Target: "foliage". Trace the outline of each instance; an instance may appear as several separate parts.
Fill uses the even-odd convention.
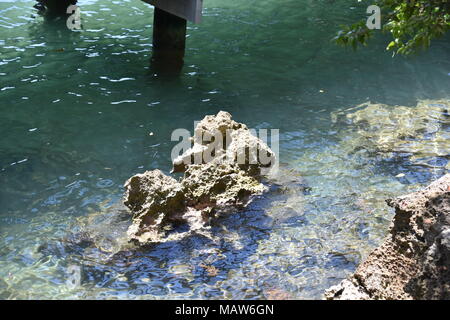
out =
[[[407,55],[417,51],[422,48],[428,48],[432,40],[444,35],[449,29],[450,25],[450,0],[365,0],[368,5],[377,5],[381,8],[382,22],[382,30],[386,33],[390,33],[393,39],[387,46],[386,50],[390,50],[394,53]],[[351,45],[355,50],[359,44],[367,45],[369,38],[378,30],[370,30],[366,25],[366,19],[349,26],[343,26],[334,39],[338,44],[345,45]]]

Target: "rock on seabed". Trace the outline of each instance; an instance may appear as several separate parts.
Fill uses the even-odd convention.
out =
[[[395,214],[389,234],[382,245],[375,249],[350,277],[326,291],[325,298],[331,300],[360,299],[450,299],[450,173],[444,176],[424,189],[399,198],[387,200],[388,205],[395,209]]]
[[[173,172],[184,172],[184,177],[179,181],[163,173],[159,170],[148,171],[131,177],[125,184],[125,199],[124,204],[133,212],[133,221],[127,232],[129,240],[141,245],[179,239],[193,232],[202,232],[210,220],[225,212],[231,212],[237,209],[245,207],[255,196],[267,191],[267,187],[260,182],[261,169],[274,165],[275,155],[263,141],[251,134],[249,129],[245,125],[234,121],[229,113],[221,111],[215,116],[207,116],[197,124],[193,139],[193,146],[173,161]],[[180,224],[185,224],[189,227],[189,231],[178,233],[170,233],[171,228]]]
[[[344,130],[342,138],[342,146],[343,152],[353,154],[362,150],[379,155],[385,159],[401,156],[404,163],[407,158],[413,164],[427,168],[438,169],[434,161],[428,162],[437,158],[446,159],[446,169],[450,169],[450,161],[447,161],[450,157],[450,100],[424,100],[418,102],[415,107],[399,106],[390,106],[382,104],[365,103],[353,108],[338,112],[332,113],[332,121],[340,126],[348,127],[352,131]]]

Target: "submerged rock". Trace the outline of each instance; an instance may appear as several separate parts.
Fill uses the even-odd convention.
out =
[[[354,108],[334,113],[332,117],[333,122],[346,125],[354,130],[345,132],[342,145],[344,150],[351,154],[363,150],[372,153],[376,153],[385,158],[396,156],[406,157],[415,165],[432,168],[436,167],[436,157],[442,158],[443,166],[450,168],[448,161],[450,157],[450,100],[429,101],[421,101],[414,107],[394,106],[366,103]]]
[[[179,181],[165,175],[159,170],[148,171],[130,178],[125,184],[126,191],[124,204],[133,212],[133,222],[128,231],[129,239],[139,244],[147,244],[178,239],[194,231],[200,232],[212,218],[216,217],[223,213],[245,207],[255,195],[263,194],[268,188],[260,182],[261,168],[271,167],[275,160],[275,155],[263,141],[252,135],[246,126],[232,120],[230,114],[222,111],[215,116],[206,116],[196,127],[193,139],[194,145],[175,160],[173,166],[175,172],[184,172],[184,177]],[[168,233],[176,224],[185,224],[189,227],[189,231],[182,233]]]
[[[450,174],[447,174],[424,189],[402,197],[387,201],[388,205],[395,208],[395,216],[388,236],[382,245],[374,250],[349,278],[326,291],[325,295],[326,299],[450,299]]]

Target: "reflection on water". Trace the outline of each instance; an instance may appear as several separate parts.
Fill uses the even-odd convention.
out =
[[[62,27],[63,21],[45,21],[32,9],[33,1],[0,2],[0,298],[247,298],[266,298],[275,295],[294,298],[320,298],[323,289],[345,277],[384,236],[392,214],[384,204],[384,199],[410,191],[448,171],[448,121],[444,119],[436,132],[424,132],[421,151],[429,153],[425,160],[406,154],[387,155],[376,148],[368,130],[358,122],[333,122],[336,113],[354,113],[345,109],[367,102],[414,107],[418,98],[448,101],[450,84],[449,39],[438,40],[429,52],[413,58],[392,57],[384,51],[383,37],[374,40],[373,46],[355,53],[335,46],[330,41],[339,25],[366,14],[364,8],[350,9],[354,1],[285,1],[282,6],[275,0],[225,2],[216,0],[206,2],[203,24],[189,24],[185,65],[180,78],[169,81],[160,79],[150,68],[152,21],[152,9],[139,1],[130,0],[115,3],[92,0],[81,1],[84,32],[71,32]],[[211,226],[210,236],[200,236],[139,250],[123,242],[123,233],[130,221],[120,204],[123,182],[134,173],[156,168],[169,172],[172,130],[179,128],[192,129],[194,121],[220,110],[231,112],[236,120],[254,128],[279,128],[280,132],[281,175],[269,193],[256,200],[248,210],[225,217]],[[73,289],[66,285],[67,268],[72,265],[82,266],[82,285]],[[434,117],[433,111],[415,114],[421,119]],[[428,148],[427,139],[442,149]]]

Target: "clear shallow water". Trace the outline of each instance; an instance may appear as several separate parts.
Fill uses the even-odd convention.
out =
[[[436,42],[430,51],[413,58],[392,57],[384,51],[383,37],[375,39],[373,45],[355,53],[336,46],[330,41],[339,25],[365,15],[364,8],[351,9],[352,1],[249,1],[206,1],[202,25],[189,25],[185,65],[182,76],[175,80],[161,79],[150,71],[152,8],[136,0],[111,2],[81,0],[84,32],[73,33],[65,29],[63,21],[47,23],[32,10],[33,1],[0,1],[0,294],[2,298],[237,298],[254,299],[286,295],[291,298],[320,298],[324,289],[345,277],[384,236],[392,214],[385,206],[383,199],[410,191],[442,173],[411,175],[409,180],[394,177],[404,169],[402,163],[378,163],[375,159],[359,158],[344,152],[341,144],[346,128],[332,125],[331,112],[368,101],[390,104],[415,105],[417,99],[441,99],[450,97],[450,42],[446,39]],[[177,128],[192,128],[193,122],[221,110],[230,111],[236,120],[255,128],[279,128],[281,133],[280,152],[284,170],[289,170],[311,189],[307,192],[285,179],[281,188],[256,201],[247,211],[223,219],[213,226],[213,232],[225,240],[215,242],[201,237],[166,244],[128,256],[123,252],[113,257],[94,251],[71,252],[61,246],[60,239],[75,231],[97,212],[111,213],[122,196],[122,183],[133,174],[156,168],[170,170],[171,132]],[[67,265],[83,265],[83,283],[73,290],[65,286]],[[204,266],[214,266],[218,272],[208,273]],[[118,230],[127,222],[113,222]]]

